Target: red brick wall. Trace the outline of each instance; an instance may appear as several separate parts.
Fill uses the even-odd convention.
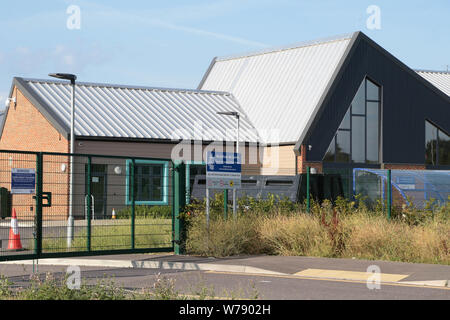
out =
[[[425,165],[409,164],[383,164],[382,168],[384,169],[401,170],[426,170],[426,169]]]
[[[16,104],[11,103],[7,113],[2,135],[0,139],[0,150],[10,150],[56,152],[65,153],[69,152],[69,141],[56,130],[51,124],[18,89],[14,88],[13,95],[16,99]],[[44,192],[52,192],[53,199],[51,208],[44,208],[43,217],[47,219],[63,219],[67,216],[68,182],[68,169],[61,173],[61,163],[69,164],[68,157],[59,157],[57,161],[53,161],[47,156],[43,164],[44,173],[43,178]],[[0,153],[0,186],[10,189],[11,185],[11,168],[36,168],[36,156],[11,153]],[[32,195],[13,195],[13,205],[20,219],[34,219],[35,205]]]
[[[307,167],[315,168],[317,169],[317,173],[322,173],[323,171],[323,167],[321,162],[307,162],[306,159],[306,147],[303,145],[301,145],[300,154],[300,156],[297,156],[297,171],[299,174],[304,173],[306,173]]]
[[[16,96],[17,102],[15,108],[13,103],[10,104],[2,136],[0,140],[0,149],[55,152],[69,152],[69,141],[62,136],[40,112],[32,104],[16,87],[14,90],[14,96]]]

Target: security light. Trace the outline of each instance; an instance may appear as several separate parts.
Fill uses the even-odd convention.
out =
[[[230,111],[227,111],[223,112],[217,112],[217,114],[222,115],[236,116],[237,118],[239,115],[239,113],[238,112]]]
[[[5,106],[8,107],[11,102],[16,103],[16,98],[14,97],[12,98],[7,98],[5,101]]]
[[[52,77],[64,80],[70,80],[72,84],[74,84],[76,79],[77,79],[77,76],[73,74],[61,73],[50,73],[49,76]]]

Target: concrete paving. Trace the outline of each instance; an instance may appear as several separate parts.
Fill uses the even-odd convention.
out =
[[[220,259],[191,256],[180,256],[169,254],[133,254],[129,255],[115,255],[77,258],[51,259],[40,260],[38,264],[43,265],[61,266],[74,265],[89,267],[151,269],[168,270],[221,272],[238,274],[284,276],[303,278],[354,280],[361,281],[373,275],[372,273],[367,273],[368,267],[375,266],[379,269],[381,281],[386,283],[393,282],[420,286],[443,287],[450,287],[450,266],[446,265],[420,264],[350,259],[341,259],[306,257],[254,256],[233,257]],[[19,264],[30,265],[34,261],[15,261],[11,262],[5,262],[2,264]]]

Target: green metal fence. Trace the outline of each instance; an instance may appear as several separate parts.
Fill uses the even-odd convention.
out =
[[[10,196],[9,212],[2,212],[0,223],[0,261],[11,260],[145,252],[181,252],[181,229],[178,217],[184,202],[184,176],[180,175],[182,164],[175,164],[169,159],[155,159],[113,156],[0,150],[0,188],[4,188],[8,191],[0,193]],[[27,179],[34,179],[34,188],[23,190],[18,189],[21,183],[28,183],[19,174],[12,175],[19,169],[28,169]],[[10,233],[14,224],[13,211],[17,212],[17,228],[20,236],[21,248],[14,244]]]

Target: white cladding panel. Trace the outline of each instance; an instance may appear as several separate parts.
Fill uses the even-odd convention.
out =
[[[449,96],[450,96],[450,72],[428,71],[418,71],[416,72],[439,89]]]
[[[231,94],[220,92],[208,92],[196,90],[187,90],[131,87],[97,84],[76,84],[75,124],[75,134],[79,136],[129,138],[164,139],[189,139],[213,141],[222,141],[226,137],[228,141],[236,141],[236,122],[234,117],[217,115],[218,111],[235,111],[243,113],[236,99]],[[70,84],[57,81],[23,79],[27,85],[66,126],[70,129],[71,107],[71,88]],[[258,138],[256,130],[245,117],[241,117],[240,141],[257,142]]]
[[[300,47],[284,48],[278,50],[252,54],[246,56],[217,59],[206,78],[201,89],[226,91],[232,93],[236,98],[257,130],[262,140],[267,143],[284,142],[296,142],[306,129],[308,122],[315,112],[319,101],[339,64],[350,42],[352,34],[341,38],[328,40],[324,42],[315,42]]]

